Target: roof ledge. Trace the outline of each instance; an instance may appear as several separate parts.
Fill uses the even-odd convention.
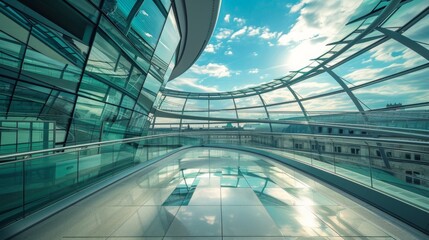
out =
[[[213,32],[218,16],[221,3],[221,0],[176,0],[174,5],[179,26],[182,38],[178,48],[175,68],[173,70],[169,80],[171,80],[179,76],[192,66],[204,50]]]

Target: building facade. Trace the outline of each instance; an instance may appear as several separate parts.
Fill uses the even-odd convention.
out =
[[[1,138],[0,150],[3,154],[36,150],[145,135],[153,114],[153,105],[157,98],[159,90],[169,80],[171,75],[177,75],[189,68],[199,55],[213,30],[219,7],[219,1],[120,0],[68,1],[55,1],[51,2],[22,0],[22,1],[0,1],[0,115]],[[206,20],[194,27],[191,23],[203,13]]]

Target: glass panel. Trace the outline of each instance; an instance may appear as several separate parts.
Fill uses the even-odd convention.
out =
[[[163,15],[160,11],[157,5],[151,0],[145,0],[142,5],[137,14],[132,21],[131,26],[150,46],[155,47],[158,41],[165,19]]]
[[[428,69],[422,70],[398,77],[393,79],[368,86],[354,91],[355,95],[370,109],[389,108],[390,103],[392,108],[394,103],[396,106],[427,102],[427,89],[429,89],[429,83],[426,81],[421,81],[427,77],[429,73]]]
[[[295,99],[290,91],[285,87],[283,88],[278,89],[265,93],[261,94],[262,97],[267,105],[270,104],[283,102],[290,101],[294,101]]]
[[[180,36],[178,28],[175,20],[174,11],[170,11],[163,31],[159,42],[155,51],[155,54],[162,60],[166,63],[169,63],[173,55],[180,40]]]
[[[133,70],[130,77],[128,82],[126,88],[134,97],[137,97],[139,92],[140,92],[142,86],[145,79],[146,75],[141,73],[137,68],[133,68]]]
[[[293,85],[292,87],[295,92],[300,96],[303,98],[318,95],[325,93],[332,92],[336,90],[340,90],[342,89],[340,85],[327,73],[323,73],[316,76],[306,80]]]
[[[0,165],[0,179],[2,179],[0,182],[0,226],[4,226],[14,221],[23,217],[23,204],[22,206],[24,196],[23,191],[23,163],[21,162],[19,163],[15,163]]]
[[[183,109],[183,104],[185,103],[185,99],[182,98],[166,97],[162,103],[163,104],[159,107],[162,109],[172,111],[181,111],[182,107]]]
[[[142,93],[143,94],[148,97],[153,101],[161,86],[161,83],[150,74],[148,74],[148,75],[145,82],[144,83]]]
[[[73,152],[71,153],[66,153],[44,157],[25,162],[25,211],[26,215],[36,211],[60,199],[76,190],[77,174],[77,152]]]
[[[262,106],[262,103],[258,95],[253,96],[240,98],[236,98],[235,100],[237,108],[248,107],[253,107]]]
[[[123,29],[127,26],[127,19],[136,1],[137,0],[121,0],[117,1],[113,0],[105,0],[102,9],[119,27]]]

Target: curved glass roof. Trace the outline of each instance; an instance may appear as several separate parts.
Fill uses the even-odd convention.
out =
[[[163,96],[158,103],[159,117],[178,117],[181,126],[187,122],[198,124],[203,119],[225,122],[229,119],[252,119],[322,121],[388,125],[388,123],[380,123],[380,119],[403,120],[414,123],[400,126],[409,128],[429,129],[427,122],[429,116],[427,112],[429,83],[426,78],[429,74],[429,34],[426,30],[429,24],[429,2],[424,0],[403,1],[399,0],[389,1],[364,1],[354,12],[341,32],[332,38],[327,51],[311,60],[310,64],[294,71],[290,71],[285,75],[253,87],[223,92],[188,92],[166,88],[162,90]],[[301,12],[306,11],[306,1],[302,1]],[[346,114],[352,114],[341,119],[337,116]],[[158,119],[157,124],[163,121]],[[398,110],[411,110],[406,112]],[[326,117],[335,115],[338,117]]]

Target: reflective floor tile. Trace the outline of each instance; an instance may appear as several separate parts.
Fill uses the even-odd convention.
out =
[[[104,239],[109,236],[125,222],[127,218],[137,211],[138,207],[111,207],[89,208],[85,208],[77,206],[73,206],[66,209],[18,235],[16,239],[38,239],[42,240],[49,239],[76,238],[93,238]]]
[[[222,206],[222,218],[223,236],[252,236],[256,237],[271,236],[282,236],[281,232],[280,232],[271,218],[263,206]]]
[[[67,230],[63,234],[63,236],[109,236],[125,222],[128,217],[132,215],[139,208],[135,207],[113,207],[91,208],[84,208],[86,209],[71,207],[70,210],[73,211],[73,219],[72,223],[68,223],[63,220],[68,216],[63,216],[58,218],[62,223],[66,225]],[[79,214],[74,214],[74,211],[78,212]]]
[[[299,188],[285,188],[285,190],[296,198],[295,205],[309,206],[318,205],[337,205],[337,203],[331,199],[316,191],[310,188],[303,189]]]
[[[338,234],[326,224],[311,212],[308,208],[301,206],[266,206],[267,211],[281,231],[284,236],[301,236],[306,237],[329,236],[338,236]]]
[[[269,176],[272,181],[280,187],[283,188],[292,188],[296,187],[297,183],[296,179],[284,173],[280,172],[275,172]]]
[[[145,203],[144,205],[157,205],[159,206],[163,204],[167,198],[171,195],[175,188],[169,187],[171,188],[161,188],[157,189],[155,188],[153,193],[151,194],[149,198]]]
[[[222,176],[221,182],[221,186],[224,187],[245,188],[249,188],[250,187],[245,178],[241,176]]]
[[[214,205],[219,206],[220,204],[220,188],[204,188],[198,187],[193,194],[191,199],[189,203],[189,205]]]
[[[223,240],[284,240],[284,237],[224,237]]]
[[[104,237],[65,237],[61,239],[65,240],[105,240],[108,238]]]
[[[164,238],[162,237],[109,237],[109,238],[105,240],[161,240]],[[69,239],[65,239],[63,240],[67,240]],[[85,240],[87,239],[83,239],[81,240]]]
[[[148,206],[144,206],[139,208],[137,212],[128,218],[124,223],[118,230],[114,232],[113,236],[159,236],[161,237],[165,235],[179,208],[180,207],[170,207]]]
[[[167,236],[221,236],[221,213],[220,206],[182,206],[179,210],[166,235]]]
[[[215,188],[220,187],[220,179],[222,179],[218,176],[216,176],[212,173],[205,173],[203,174],[199,174],[196,181],[198,182],[196,186],[198,187],[202,187]]]
[[[225,206],[232,205],[243,206],[247,206],[247,205],[251,206],[262,205],[260,201],[253,190],[249,188],[223,188],[221,189],[221,193],[222,205]]]
[[[295,197],[294,197],[283,189],[281,188],[267,188],[260,191],[253,189],[255,192],[257,196],[264,206],[288,205],[294,205],[295,201]]]
[[[188,236],[186,237],[164,237],[163,240],[222,240],[222,237],[206,237],[208,236],[202,237],[192,237]]]
[[[277,185],[268,178],[262,178],[245,175],[244,176],[251,188],[256,189],[269,188],[276,187],[280,187]]]
[[[375,224],[370,222],[366,219],[360,216],[350,209],[339,206],[314,206],[313,210],[317,216],[337,232],[341,236],[371,236],[373,237],[388,236],[387,234],[378,228],[377,228]]]

